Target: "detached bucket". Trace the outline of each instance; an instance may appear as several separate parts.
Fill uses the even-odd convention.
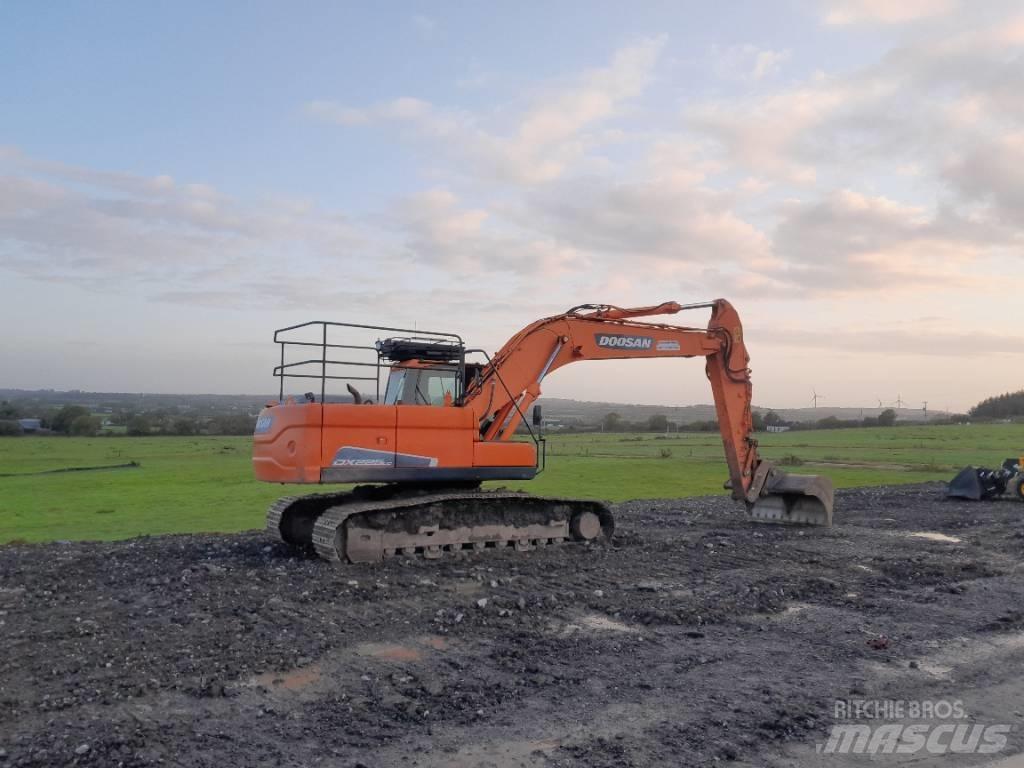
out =
[[[759,497],[749,508],[750,518],[764,521],[796,524],[832,526],[834,500],[834,492],[831,480],[823,476],[791,475],[773,468]]]
[[[948,485],[947,496],[971,500],[988,500],[1001,495],[1006,492],[1008,484],[1016,474],[1016,464],[1009,468],[1010,463],[1016,460],[1007,460],[1002,469],[992,470],[983,468],[965,467]]]
[[[968,466],[961,470],[948,484],[947,496],[977,501],[982,499],[985,495],[978,472],[974,467]]]

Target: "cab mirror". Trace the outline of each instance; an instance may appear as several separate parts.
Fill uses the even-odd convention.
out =
[[[532,412],[532,422],[533,426],[538,427],[542,426],[542,412],[540,404],[534,406]]]

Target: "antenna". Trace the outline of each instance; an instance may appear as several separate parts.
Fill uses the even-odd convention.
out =
[[[881,398],[876,398],[878,402],[878,407],[879,409],[883,409],[885,407]]]
[[[927,420],[928,416],[928,401],[923,401],[923,409],[924,419]]]
[[[820,396],[816,391],[816,389],[812,389],[813,394],[812,398],[813,406],[816,409],[818,406],[818,399],[825,399],[824,396]]]

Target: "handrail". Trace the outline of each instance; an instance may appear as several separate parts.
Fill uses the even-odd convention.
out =
[[[457,345],[460,357],[459,368],[460,387],[465,369],[465,356],[463,339],[458,334],[392,327],[330,321],[314,320],[274,330],[273,342],[280,347],[280,363],[274,367],[273,374],[279,381],[279,400],[284,401],[284,382],[285,378],[306,379],[317,379],[321,380],[320,403],[326,402],[326,381],[376,381],[376,401],[380,402],[380,376],[383,358],[379,345],[332,343],[327,335],[330,329],[353,329],[391,334],[405,334],[409,340],[444,343]],[[375,362],[350,359],[328,359],[328,350],[357,350],[374,353]],[[328,366],[353,366],[367,368],[376,368],[376,376],[334,375],[328,373]],[[290,348],[320,348],[321,353],[319,357],[286,362],[286,353]],[[287,334],[304,329],[317,329],[319,341],[303,339],[285,338]],[[319,366],[319,373],[300,372],[307,366]]]

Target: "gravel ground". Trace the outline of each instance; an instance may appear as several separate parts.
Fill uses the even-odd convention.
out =
[[[618,531],[611,545],[568,545],[525,553],[504,552],[437,561],[392,560],[381,566],[334,566],[290,551],[261,533],[153,537],[113,543],[67,543],[0,547],[0,766],[528,766],[847,765],[814,753],[814,744],[826,740],[836,698],[961,699],[973,721],[1014,724],[1003,756],[1024,750],[1024,569],[1024,506],[1010,502],[981,504],[947,501],[936,484],[840,492],[832,529],[805,529],[748,523],[732,501],[717,497],[624,503],[615,507]],[[913,765],[969,765],[974,758],[956,755],[931,763],[918,758]]]

